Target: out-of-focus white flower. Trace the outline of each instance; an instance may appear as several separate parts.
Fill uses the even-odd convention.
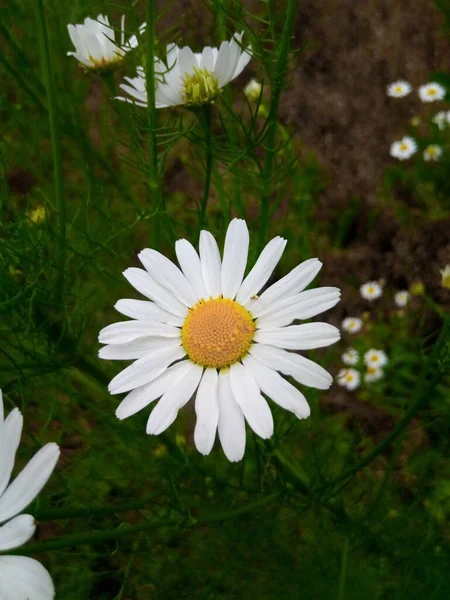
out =
[[[442,154],[442,149],[440,146],[436,145],[428,145],[424,151],[423,156],[424,160],[428,162],[433,161],[438,161]]]
[[[237,77],[247,65],[252,56],[251,47],[242,49],[241,44],[243,33],[235,34],[231,40],[222,42],[220,48],[205,47],[201,53],[194,53],[188,46],[180,48],[174,44],[167,45],[166,63],[155,57],[156,88],[155,93],[156,108],[161,108],[180,105],[197,106],[213,102],[221,91],[223,87]],[[133,98],[118,97],[118,99],[133,103],[143,107],[147,106],[146,80],[144,70],[141,66],[138,70],[138,76],[134,78],[124,77],[128,83],[119,86]]]
[[[371,349],[364,354],[364,361],[367,366],[382,367],[386,365],[388,361],[387,357],[384,351],[375,349]]]
[[[420,99],[424,102],[432,102],[442,100],[445,96],[446,92],[445,88],[438,83],[434,82],[431,82],[424,85],[420,86],[418,92]]]
[[[382,368],[375,366],[368,366],[365,373],[364,378],[365,382],[369,383],[377,381],[383,378],[384,374]]]
[[[86,18],[83,24],[68,25],[68,32],[76,50],[68,52],[67,54],[73,56],[86,67],[92,69],[106,69],[121,61],[130,50],[138,46],[138,40],[136,35],[132,35],[126,42],[124,29],[125,21],[125,15],[122,16],[120,31],[121,30],[120,41],[116,41],[114,28],[110,25],[108,17],[102,15],[98,15],[97,19]],[[141,32],[146,28],[144,23],[139,28]]]
[[[399,98],[404,97],[410,93],[413,87],[408,82],[401,80],[388,84],[387,89],[387,95],[391,97]]]
[[[350,368],[344,368],[339,371],[336,381],[340,385],[351,391],[359,387],[360,383],[360,373],[356,369]]]
[[[27,514],[20,514],[38,495],[46,483],[54,469],[60,454],[59,447],[53,443],[47,444],[37,452],[11,484],[10,481],[16,454],[22,432],[23,416],[16,407],[5,420],[2,394],[0,389],[0,552],[11,550],[23,545],[34,535],[36,524],[34,518]],[[55,593],[53,582],[47,570],[37,561],[28,557],[9,555],[0,555],[0,598],[7,600],[53,600]]]
[[[359,355],[358,351],[352,348],[348,348],[342,355],[341,358],[344,363],[348,365],[352,365],[352,366],[357,364],[359,360]]]
[[[401,140],[397,140],[391,145],[390,152],[391,156],[396,158],[400,160],[405,160],[410,158],[417,150],[417,144],[414,139],[409,136],[404,136]]]
[[[450,111],[440,111],[432,118],[432,122],[436,124],[440,130],[444,130],[443,129],[450,124]]]
[[[445,288],[450,289],[450,265],[446,265],[444,269],[440,270],[440,271],[442,278],[441,282],[441,286]]]
[[[360,293],[363,298],[370,301],[377,299],[382,296],[383,292],[381,285],[376,281],[372,281],[364,284],[360,287]]]
[[[346,317],[342,322],[341,326],[343,330],[351,334],[354,334],[360,331],[363,325],[363,323],[362,319],[354,317]]]
[[[398,292],[394,294],[394,300],[396,305],[403,308],[403,307],[407,306],[408,303],[410,298],[410,294],[407,290],[403,290]]]
[[[262,85],[255,79],[251,79],[248,84],[244,88],[244,92],[250,102],[255,102],[259,100],[261,93],[262,89]]]

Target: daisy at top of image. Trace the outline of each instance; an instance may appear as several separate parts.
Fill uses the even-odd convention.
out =
[[[294,325],[293,321],[311,318],[331,308],[340,300],[340,289],[332,287],[305,290],[319,272],[322,263],[314,258],[305,261],[257,296],[269,280],[285,249],[286,240],[277,236],[266,245],[253,267],[245,277],[249,244],[249,234],[245,220],[233,219],[227,230],[222,258],[215,239],[207,230],[200,233],[199,252],[185,239],[176,241],[175,250],[180,268],[154,249],[145,249],[138,256],[145,269],[129,268],[123,273],[129,283],[149,300],[120,299],[114,307],[132,320],[111,324],[99,333],[99,342],[107,345],[99,351],[102,359],[136,360],[109,383],[110,394],[128,393],[115,412],[119,419],[127,418],[159,399],[148,420],[146,433],[156,435],[167,429],[175,420],[179,411],[196,392],[195,411],[197,416],[194,439],[198,451],[205,455],[211,452],[217,432],[225,454],[231,462],[243,459],[246,440],[245,421],[258,436],[267,439],[273,435],[273,419],[269,405],[262,394],[301,419],[309,417],[310,408],[303,394],[281,375],[293,377],[300,384],[326,390],[332,383],[332,376],[319,365],[293,351],[326,347],[340,339],[339,329],[329,324],[318,322]]]
[[[213,102],[224,86],[237,77],[247,65],[252,55],[250,46],[242,50],[241,45],[243,34],[236,34],[228,41],[224,41],[219,48],[205,47],[201,53],[195,53],[187,46],[180,48],[174,44],[168,45],[165,62],[155,57],[156,88],[155,92],[156,108],[161,108],[180,105],[197,106]],[[121,97],[116,98],[142,106],[147,106],[146,78],[144,69],[139,66],[137,78],[124,77],[128,83],[120,85],[121,89],[128,93],[132,99]]]
[[[442,155],[442,148],[438,145],[433,144],[427,146],[423,153],[423,157],[426,162],[434,161],[438,161]]]
[[[392,83],[387,86],[387,95],[391,97],[398,98],[404,97],[410,93],[413,87],[408,82],[401,80]]]
[[[343,330],[351,334],[352,334],[356,333],[360,331],[363,325],[363,323],[362,319],[355,317],[346,317],[342,322],[341,326]]]
[[[138,39],[134,34],[125,42],[125,15],[122,16],[120,29],[121,33],[119,42],[115,40],[115,29],[110,25],[108,16],[98,15],[97,19],[85,18],[84,23],[74,25],[70,24],[67,26],[70,37],[75,48],[75,52],[71,51],[66,54],[73,56],[86,67],[90,69],[106,69],[121,61],[129,50],[138,47]],[[145,28],[145,24],[142,24],[139,29],[141,33]]]
[[[359,355],[358,351],[352,348],[348,348],[342,355],[341,358],[344,363],[352,366],[357,364],[359,360]]]
[[[371,366],[382,367],[386,365],[388,361],[388,359],[384,351],[375,349],[371,349],[364,354],[364,362],[367,366]]]
[[[440,111],[432,118],[432,122],[436,124],[440,130],[444,130],[443,129],[450,124],[450,111]]]
[[[434,82],[431,82],[426,84],[419,87],[418,92],[420,99],[424,102],[432,102],[441,100],[445,97],[446,91],[444,87],[438,83]]]
[[[410,299],[410,294],[407,290],[403,290],[396,293],[395,292],[394,298],[395,304],[399,307],[403,308],[403,307],[407,306],[408,303]]]
[[[365,371],[364,377],[364,381],[368,383],[378,381],[383,378],[384,374],[382,368],[378,366],[367,366],[366,373]]]
[[[417,144],[414,139],[409,136],[405,136],[400,140],[393,142],[390,148],[390,152],[391,156],[400,160],[404,160],[410,158],[417,150]]]
[[[383,292],[381,285],[376,281],[371,281],[364,284],[360,286],[360,293],[363,298],[370,301],[377,299],[382,296]]]
[[[339,385],[344,387],[348,390],[351,391],[359,387],[360,383],[360,373],[356,369],[350,368],[345,368],[340,370],[337,376],[336,380]]]
[[[14,549],[26,543],[34,534],[36,527],[35,519],[29,514],[19,514],[33,501],[43,488],[53,471],[60,455],[59,447],[53,443],[48,443],[38,451],[14,480],[10,483],[11,476],[22,432],[23,416],[17,408],[13,409],[5,420],[2,394],[0,389],[0,598],[7,600],[50,600],[54,598],[55,592],[52,580],[46,569],[37,561],[28,557],[2,554],[3,552]]]

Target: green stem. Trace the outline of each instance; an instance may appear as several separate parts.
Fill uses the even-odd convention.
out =
[[[286,457],[280,449],[275,449],[273,453],[273,458],[275,463],[285,475],[290,480],[296,484],[296,488],[306,495],[309,493],[310,483],[308,475],[296,464],[292,462],[290,458]]]
[[[345,587],[347,575],[348,558],[349,546],[349,539],[347,538],[344,544],[344,547],[342,553],[341,570],[340,575],[338,595],[338,600],[344,600]]]
[[[42,67],[46,90],[50,132],[51,137],[55,183],[55,192],[58,215],[58,250],[57,265],[58,275],[56,287],[56,299],[61,305],[64,291],[64,285],[66,254],[66,207],[64,193],[64,184],[62,158],[62,151],[59,130],[54,77],[45,11],[42,0],[36,0],[36,9],[37,27],[40,49]]]
[[[200,211],[199,222],[199,231],[205,226],[206,212],[209,196],[211,182],[212,166],[213,161],[212,150],[211,116],[211,106],[208,104],[203,107],[203,111],[206,145],[206,168],[204,186],[203,194]]]

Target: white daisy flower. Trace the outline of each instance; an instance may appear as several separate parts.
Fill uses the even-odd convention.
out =
[[[348,365],[352,365],[352,366],[357,364],[359,360],[359,355],[358,351],[352,348],[348,348],[342,355],[341,358],[344,363]]]
[[[410,93],[413,87],[408,82],[401,80],[388,84],[387,89],[387,95],[391,97],[399,98],[404,97]]]
[[[410,299],[410,294],[407,290],[403,290],[398,292],[394,294],[394,300],[396,305],[401,308],[406,307]]]
[[[424,102],[432,102],[442,100],[445,96],[446,92],[445,88],[438,83],[434,82],[431,82],[424,85],[420,86],[418,92],[420,99]]]
[[[244,92],[250,102],[257,102],[260,97],[262,89],[262,85],[255,79],[251,79],[248,84],[244,88]]]
[[[364,354],[364,362],[367,366],[374,367],[382,367],[386,365],[388,361],[388,359],[384,351],[375,349],[371,349]]]
[[[440,111],[432,118],[432,122],[436,124],[440,130],[444,130],[443,129],[450,124],[450,111]]]
[[[341,326],[343,330],[351,334],[354,334],[360,331],[363,325],[363,323],[362,319],[354,317],[346,317],[342,322]]]
[[[445,288],[450,289],[450,265],[446,265],[444,269],[440,269],[441,279],[441,286]]]
[[[383,378],[384,374],[382,369],[378,366],[368,366],[365,373],[364,377],[364,381],[368,383],[378,381]]]
[[[360,287],[360,293],[363,298],[370,301],[377,299],[382,296],[383,292],[381,285],[376,281],[372,281],[364,284]]]
[[[434,161],[438,161],[442,154],[442,149],[440,146],[436,145],[428,145],[424,151],[423,153],[423,157],[426,162]]]
[[[390,152],[391,156],[400,160],[409,159],[417,150],[417,144],[414,139],[408,136],[404,136],[401,140],[397,140],[391,145]]]
[[[155,94],[156,98],[156,108],[161,108],[180,105],[196,106],[213,102],[223,87],[237,77],[247,65],[252,56],[250,46],[243,50],[240,46],[243,34],[235,34],[231,40],[222,42],[220,48],[205,47],[201,53],[194,53],[188,46],[181,48],[173,44],[167,46],[166,63],[155,57],[155,71],[157,78]],[[130,95],[133,99],[118,97],[118,99],[134,103],[140,106],[147,106],[147,97],[145,71],[139,66],[137,78],[124,78],[129,84],[120,84],[121,88]]]
[[[339,385],[345,387],[347,390],[351,391],[359,387],[360,383],[360,373],[356,369],[350,368],[344,368],[339,371],[338,375],[336,380]]]
[[[55,592],[52,580],[46,569],[38,562],[32,558],[20,556],[6,556],[1,553],[14,549],[26,543],[34,534],[36,526],[33,516],[26,514],[20,514],[35,498],[41,491],[54,469],[60,454],[59,447],[53,443],[47,444],[37,452],[13,482],[9,484],[22,431],[23,417],[16,407],[5,420],[4,414],[2,394],[0,389],[0,598],[4,600],[50,600],[54,598]]]
[[[98,354],[103,359],[138,360],[114,377],[109,386],[110,394],[129,392],[116,411],[118,419],[128,418],[161,397],[147,422],[147,433],[156,435],[164,431],[175,421],[178,412],[196,392],[195,408],[197,419],[194,435],[195,445],[201,454],[208,455],[213,447],[217,430],[224,452],[230,461],[239,461],[243,456],[246,442],[245,421],[262,439],[270,438],[273,432],[273,420],[270,408],[262,393],[300,418],[309,417],[310,408],[303,394],[279,374],[290,376],[303,385],[325,390],[332,384],[332,377],[320,366],[293,351],[325,347],[340,339],[339,329],[327,323],[292,324],[294,320],[308,319],[333,307],[339,300],[340,290],[334,286],[303,291],[321,269],[321,263],[316,258],[305,261],[257,296],[269,279],[284,251],[286,240],[277,236],[269,242],[245,278],[250,235],[244,220],[234,219],[227,229],[222,260],[215,238],[207,231],[200,232],[199,255],[187,240],[177,240],[175,248],[181,270],[159,252],[147,248],[138,255],[145,269],[129,268],[124,273],[126,280],[151,301],[119,300],[115,309],[134,320],[112,324],[100,332],[99,341],[107,345]]]
[[[109,22],[108,17],[102,15],[98,15],[97,19],[86,18],[83,24],[68,25],[68,32],[76,50],[66,53],[73,56],[86,67],[90,69],[103,69],[108,68],[121,61],[130,50],[138,46],[138,40],[136,35],[132,35],[126,42],[124,29],[125,19],[125,15],[122,16],[120,31],[121,30],[120,41],[115,41],[115,31]],[[145,28],[145,24],[142,24],[139,29],[141,33]]]

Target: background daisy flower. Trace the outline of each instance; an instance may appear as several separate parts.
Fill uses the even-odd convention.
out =
[[[338,384],[344,387],[348,390],[351,391],[359,387],[360,383],[360,373],[356,369],[350,368],[344,368],[339,371],[338,375],[336,380]]]
[[[445,97],[446,91],[444,87],[439,84],[435,82],[431,82],[424,85],[420,86],[418,92],[420,99],[424,102],[432,102],[441,100]]]
[[[355,365],[358,363],[359,359],[359,355],[358,351],[352,348],[348,348],[342,355],[341,358],[344,363],[348,365]]]
[[[439,146],[434,144],[432,145],[427,146],[423,153],[423,156],[424,160],[428,162],[433,161],[438,161],[442,154],[442,148]]]
[[[378,381],[383,378],[384,374],[382,368],[375,366],[367,366],[366,373],[365,371],[364,377],[364,381],[368,383]]]
[[[136,413],[160,397],[147,422],[147,433],[157,435],[173,424],[179,410],[196,393],[195,408],[197,419],[194,434],[195,446],[205,456],[212,450],[217,431],[225,453],[230,461],[240,460],[244,454],[246,437],[245,422],[262,438],[270,438],[273,432],[273,418],[264,394],[299,418],[309,417],[310,408],[303,394],[280,374],[290,376],[303,385],[326,390],[333,380],[328,372],[312,361],[292,351],[326,347],[340,338],[339,329],[327,323],[292,324],[294,320],[308,319],[333,307],[340,300],[339,288],[327,287],[303,291],[321,269],[321,263],[315,258],[305,261],[257,296],[269,279],[284,251],[287,240],[277,236],[269,242],[248,274],[244,277],[249,246],[249,234],[245,221],[235,218],[228,227],[222,259],[215,238],[207,230],[200,233],[199,255],[187,240],[178,240],[175,248],[180,268],[155,250],[147,249],[138,254],[145,269],[131,268],[123,272],[128,281],[151,301],[119,300],[115,309],[134,320],[112,324],[100,332],[99,341],[107,345],[98,352],[103,359],[136,360],[109,383],[110,394],[129,392],[116,411],[118,418],[123,419]]]
[[[343,330],[351,334],[352,334],[356,333],[360,331],[363,325],[363,323],[362,319],[354,317],[346,317],[342,322],[341,326]]]
[[[401,140],[397,140],[391,145],[390,152],[391,156],[400,160],[405,160],[410,158],[417,150],[417,144],[414,139],[409,136],[404,136]]]
[[[440,111],[432,118],[432,122],[436,124],[440,130],[446,129],[444,128],[449,125],[450,121],[450,111]]]
[[[244,92],[250,102],[257,102],[261,94],[262,86],[256,79],[251,79],[248,84],[244,88]]]
[[[360,287],[360,293],[363,298],[370,301],[377,299],[382,296],[383,291],[381,285],[376,281],[372,281],[364,284]]]
[[[408,82],[401,80],[392,83],[387,86],[387,95],[391,97],[399,98],[404,97],[410,93],[413,87]]]
[[[388,359],[384,351],[375,349],[371,349],[364,354],[364,361],[367,366],[371,366],[382,367],[386,365],[388,361]]]
[[[396,305],[403,308],[403,307],[407,306],[408,303],[410,298],[410,294],[407,290],[403,290],[398,292],[394,294],[394,300]]]

